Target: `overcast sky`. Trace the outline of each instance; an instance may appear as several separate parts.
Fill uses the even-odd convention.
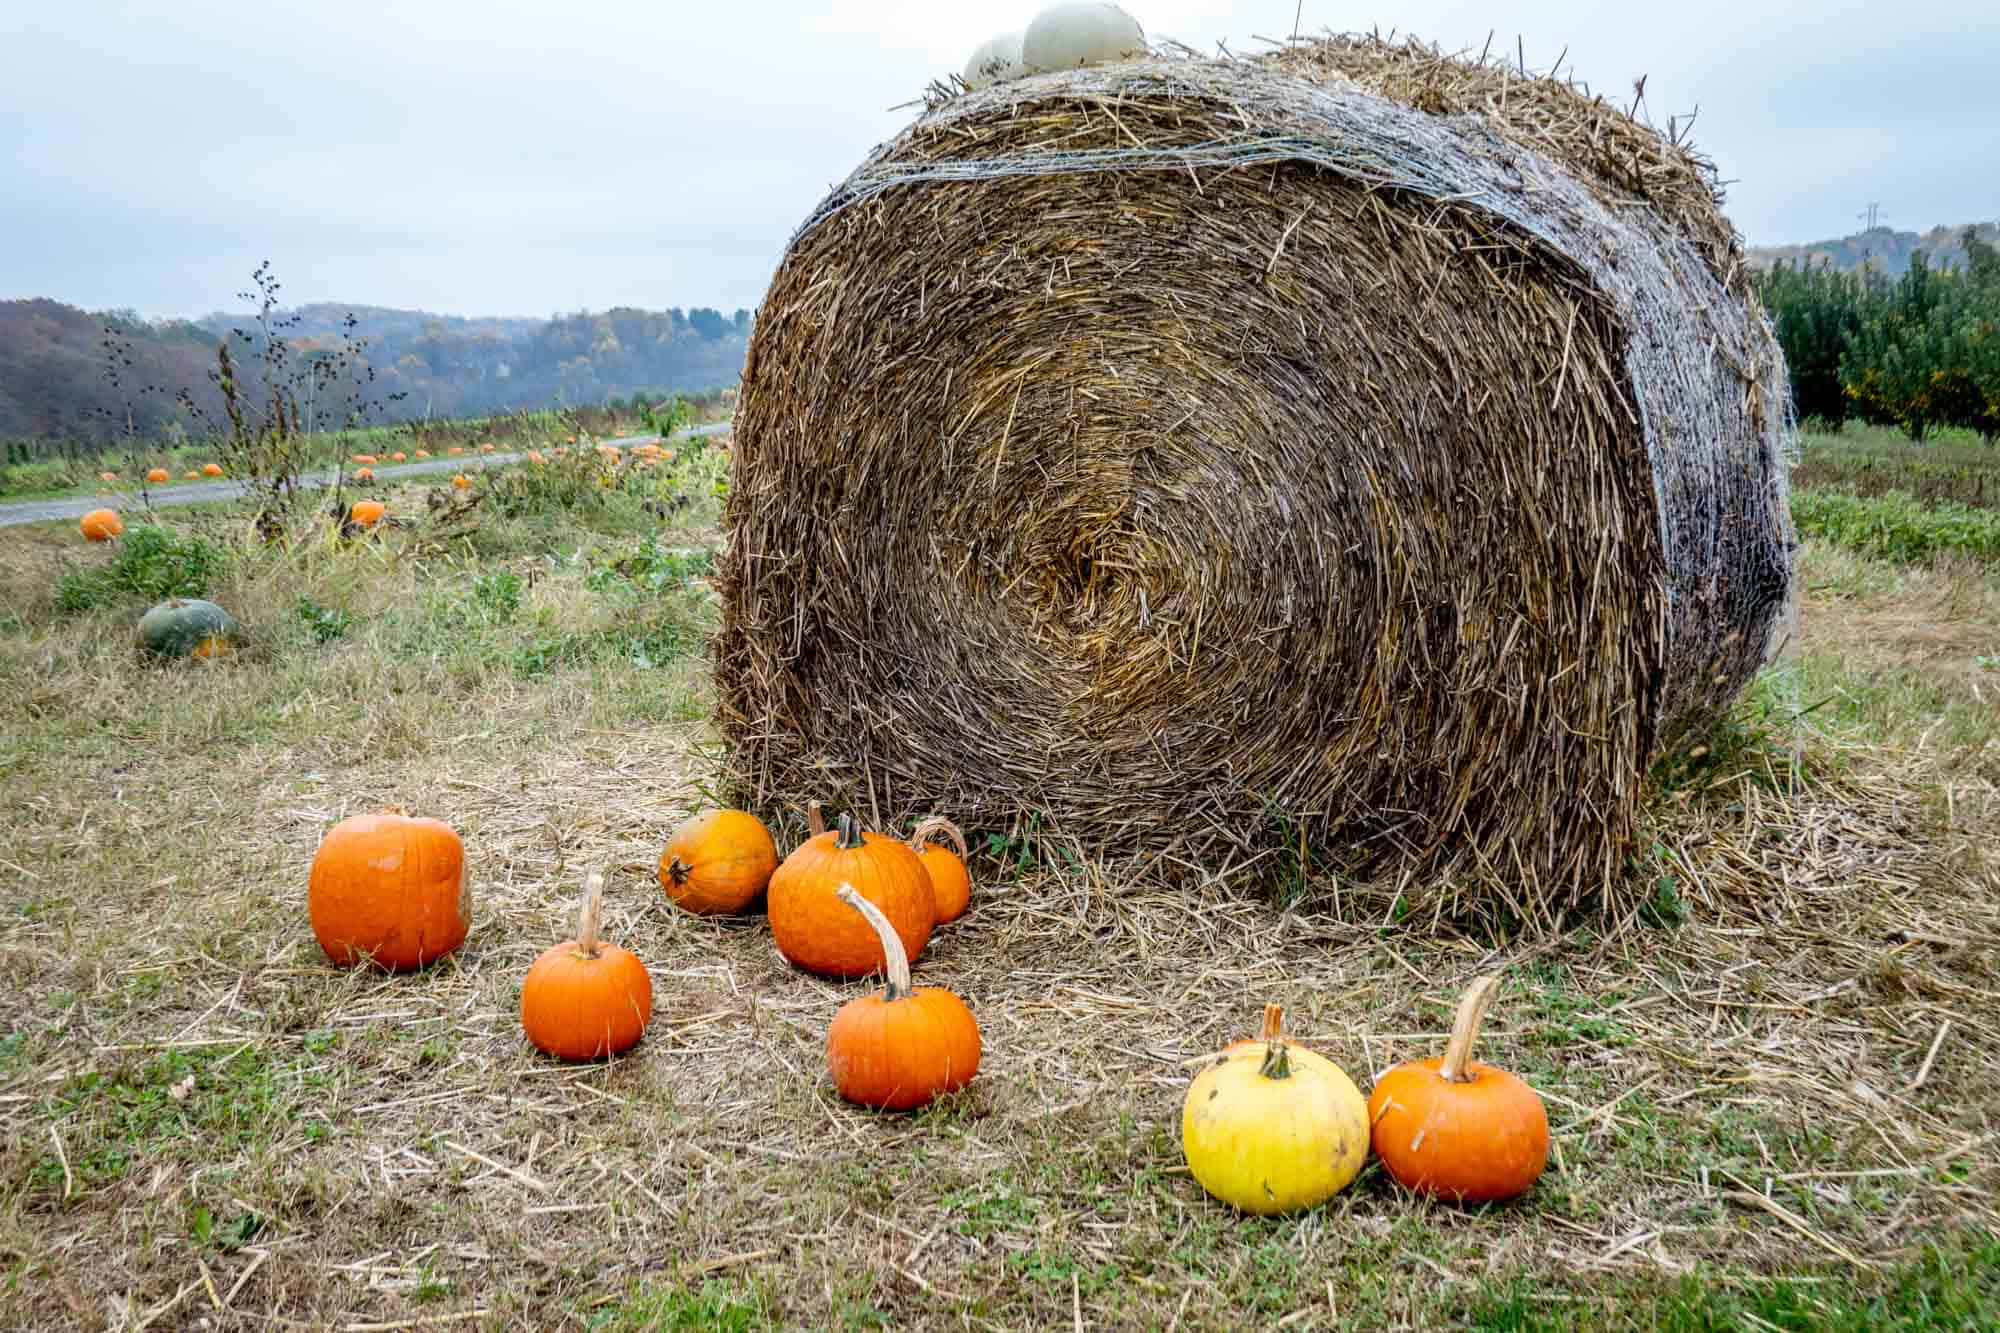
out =
[[[230,307],[259,259],[272,259],[289,301],[338,300],[469,314],[545,315],[614,305],[756,307],[789,231],[871,148],[906,124],[927,81],[957,71],[980,40],[1031,19],[1040,0],[955,5],[934,0],[315,0],[6,0],[0,21],[0,298],[43,295],[82,306],[181,316]],[[1731,217],[1752,243],[1797,242],[1849,234],[1863,205],[1879,200],[1888,225],[1914,229],[2000,217],[2000,7],[1992,0],[1921,0],[1901,6],[1838,0],[1686,0],[1675,6],[1530,0],[1510,5],[1433,0],[1380,8],[1305,0],[1304,31],[1400,27],[1454,50],[1524,41],[1529,66],[1545,69],[1564,50],[1575,77],[1622,100],[1643,73],[1653,122],[1700,109],[1695,138],[1728,179]],[[1291,31],[1298,0],[1135,0],[1127,6],[1150,36],[1245,52]]]

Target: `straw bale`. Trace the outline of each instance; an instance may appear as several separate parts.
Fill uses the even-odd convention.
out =
[[[1777,347],[1748,290],[1711,168],[1690,150],[1571,85],[1363,37],[1295,43],[1259,60],[1156,59],[946,93],[831,194],[794,236],[762,305],[743,375],[717,650],[722,716],[746,799],[773,813],[815,797],[855,807],[878,825],[937,810],[976,830],[1035,828],[1093,856],[1216,873],[1308,847],[1318,863],[1422,887],[1479,885],[1535,916],[1621,883],[1650,757],[1729,703],[1769,653],[1793,597],[1784,458],[1792,421]]]

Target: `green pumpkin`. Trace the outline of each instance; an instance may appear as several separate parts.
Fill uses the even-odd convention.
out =
[[[144,615],[139,623],[139,641],[143,651],[153,656],[206,658],[225,655],[233,651],[241,627],[231,615],[215,603],[204,600],[175,598],[155,606]]]

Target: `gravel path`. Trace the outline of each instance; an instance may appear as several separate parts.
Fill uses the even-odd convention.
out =
[[[107,497],[94,497],[0,503],[0,527],[47,521],[72,520],[107,504]],[[379,480],[444,472],[451,473],[515,461],[524,456],[519,453],[493,453],[399,464],[379,464],[372,468]],[[195,483],[162,484],[152,487],[152,503],[155,508],[231,499],[243,493],[240,483],[226,480]],[[729,432],[731,423],[713,423],[680,432],[678,437],[709,436]],[[309,485],[331,485],[336,474],[330,470],[305,474],[303,481]],[[602,442],[622,447],[660,439],[653,435],[635,435]]]

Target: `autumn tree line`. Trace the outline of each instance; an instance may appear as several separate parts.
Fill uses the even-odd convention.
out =
[[[239,367],[259,363],[264,340],[283,339],[294,382],[288,386],[311,429],[469,416],[557,406],[591,407],[641,397],[700,396],[737,382],[750,329],[750,311],[620,309],[539,319],[466,319],[406,311],[313,305],[280,312],[267,328],[250,316],[213,315],[199,320],[147,320],[128,312],[88,312],[49,299],[0,301],[0,441],[9,441],[9,457],[25,448],[37,456],[129,436],[167,440],[202,431],[225,414],[218,384],[218,352],[227,342]]]
[[[1963,235],[1965,264],[1934,268],[1919,250],[1902,276],[1893,278],[1873,268],[1844,272],[1825,264],[1779,262],[1758,277],[1759,290],[1787,359],[1799,416],[1836,431],[1849,419],[1893,427],[1919,442],[1940,428],[1957,427],[1977,432],[1989,446],[2000,438],[2000,251],[1970,230]]]

